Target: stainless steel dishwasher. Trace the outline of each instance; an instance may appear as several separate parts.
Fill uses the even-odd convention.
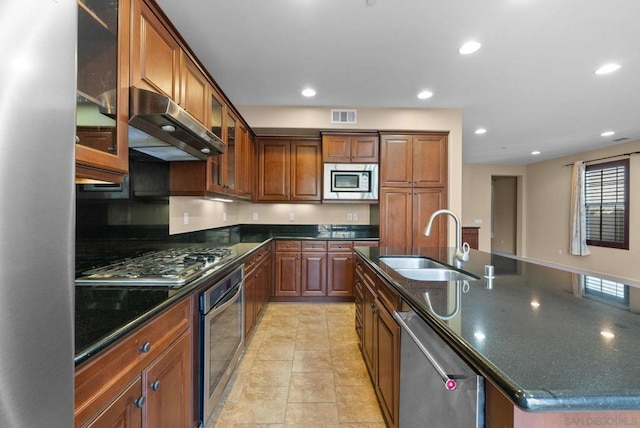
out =
[[[400,359],[400,404],[399,427],[404,428],[481,428],[485,427],[484,408],[484,378],[478,374],[464,361],[413,311],[394,312],[394,317],[402,327]]]

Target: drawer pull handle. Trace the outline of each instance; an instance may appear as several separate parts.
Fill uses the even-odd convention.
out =
[[[144,405],[146,400],[144,396],[142,396],[140,397],[134,401],[134,405],[139,408],[142,408]]]
[[[158,390],[160,386],[160,381],[157,380],[151,384],[151,389],[154,391],[158,391]]]
[[[149,352],[151,350],[151,346],[150,342],[145,342],[140,348],[141,351],[145,353]]]

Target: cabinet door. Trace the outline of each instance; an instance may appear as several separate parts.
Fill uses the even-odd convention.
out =
[[[142,395],[142,381],[139,375],[135,381],[128,385],[124,391],[102,412],[97,417],[87,424],[81,427],[94,428],[108,427],[117,428],[142,428],[142,409],[144,406],[144,399]]]
[[[380,194],[380,245],[390,247],[398,247],[402,248],[411,247],[413,230],[412,215],[412,189],[408,188],[382,188]]]
[[[316,140],[293,140],[291,143],[291,192],[290,199],[293,201],[321,201],[321,196],[322,162],[320,147],[320,141]]]
[[[413,183],[414,187],[445,187],[447,184],[447,136],[440,134],[429,134],[427,135],[417,135],[413,136]]]
[[[399,405],[399,377],[400,357],[399,353],[400,345],[400,327],[377,299],[375,300],[376,315],[375,337],[376,349],[376,359],[375,386],[377,395],[386,420],[391,427],[398,427]]]
[[[128,148],[129,74],[129,41],[130,5],[128,1],[114,1],[101,5],[90,5],[84,2],[78,2],[77,82],[76,131],[76,178],[81,179],[96,179],[121,183],[128,168]]]
[[[363,136],[351,136],[351,163],[379,163],[379,139],[377,135],[366,136],[362,135]]]
[[[430,236],[425,236],[424,231],[432,213],[447,206],[447,193],[446,188],[413,188],[413,206],[412,210],[413,214],[413,240],[411,245],[414,247],[445,247],[447,244],[447,227],[449,216],[438,216],[434,221]]]
[[[178,339],[143,372],[143,378],[145,382],[145,394],[147,398],[146,411],[148,427],[167,428],[188,427],[191,418],[192,394],[193,385],[191,365],[192,361],[191,350],[191,335],[189,330]]]
[[[301,292],[300,276],[301,272],[301,267],[300,252],[277,252],[275,262],[276,269],[275,282],[275,296],[300,296]]]
[[[328,163],[346,163],[350,162],[351,144],[351,138],[347,135],[324,135],[322,138],[322,152],[323,162]]]
[[[236,193],[240,196],[250,198],[252,192],[251,189],[251,174],[253,170],[253,147],[246,127],[239,124],[237,128],[236,169]]]
[[[338,296],[349,297],[353,296],[353,259],[352,252],[330,252],[328,255],[328,265],[327,269],[328,273],[327,292],[327,296]]]
[[[256,292],[257,286],[258,268],[245,275],[244,294],[244,331],[245,337],[248,337],[255,323],[256,317],[256,303],[257,299]]]
[[[371,287],[372,283],[365,276],[363,285],[362,334],[362,352],[365,363],[372,379],[375,379],[375,334],[375,324],[376,320],[375,313],[375,295]]]
[[[413,164],[412,159],[412,136],[408,135],[388,135],[382,136],[381,145],[380,185],[380,187],[386,186],[401,187],[412,187],[412,168]]]
[[[207,120],[209,116],[208,111],[210,103],[209,95],[210,91],[208,81],[197,65],[189,58],[185,52],[181,52],[181,59],[182,65],[181,70],[182,74],[181,79],[181,104],[184,109],[203,125],[207,127]]]
[[[258,153],[258,194],[257,199],[261,201],[289,201],[290,169],[290,140],[281,140],[269,139],[267,140],[259,140],[258,144],[259,148]]]
[[[133,12],[132,33],[131,81],[133,86],[165,94],[179,102],[180,98],[180,61],[181,49],[178,43],[153,12],[142,0],[135,0]]]
[[[301,265],[301,296],[325,296],[326,292],[327,278],[326,280],[327,262],[327,252],[302,252],[301,256],[302,260]]]

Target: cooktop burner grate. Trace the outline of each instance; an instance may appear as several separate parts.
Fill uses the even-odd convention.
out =
[[[133,285],[166,286],[181,286],[186,284],[202,274],[212,269],[235,254],[231,248],[210,248],[190,247],[188,248],[175,248],[149,253],[139,257],[125,260],[102,267],[83,272],[81,277],[76,279],[76,285],[94,286],[99,285],[120,285],[124,286]]]

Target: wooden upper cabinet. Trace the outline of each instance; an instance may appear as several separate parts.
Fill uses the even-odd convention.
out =
[[[290,141],[277,139],[261,139],[258,143],[259,154],[258,165],[258,200],[263,201],[288,201],[290,192],[289,190],[290,182]]]
[[[299,140],[265,138],[258,140],[258,201],[321,201],[321,189],[322,167],[320,145],[320,141],[315,139]]]
[[[380,170],[380,187],[447,187],[447,134],[432,133],[434,134],[400,135],[382,135],[381,146],[382,160]]]
[[[128,167],[129,71],[129,18],[130,8],[128,1],[78,3],[77,89],[76,122],[76,182],[86,180],[99,180],[122,183]]]
[[[194,62],[189,58],[185,52],[181,52],[181,71],[182,75],[181,82],[181,98],[180,103],[183,108],[197,120],[204,125],[208,127],[210,101],[209,94],[211,90],[208,82],[204,74]]]
[[[410,135],[384,135],[381,140],[381,158],[382,160],[380,168],[380,186],[405,187],[412,187],[412,170],[413,164],[412,159],[413,137]]]
[[[378,163],[379,159],[379,139],[377,135],[364,134],[360,135],[325,134],[322,138],[322,158],[324,163]]]
[[[305,201],[319,201],[321,197],[322,164],[321,159],[320,142],[311,140],[293,140],[291,143],[291,169],[290,200]]]
[[[132,41],[131,52],[131,82],[132,86],[150,90],[167,95],[175,101],[180,103],[180,71],[181,49],[180,45],[150,8],[141,0],[134,0],[133,5]]]
[[[413,183],[414,187],[443,187],[447,185],[447,136],[440,134],[428,134],[426,135],[417,135],[413,136]]]

